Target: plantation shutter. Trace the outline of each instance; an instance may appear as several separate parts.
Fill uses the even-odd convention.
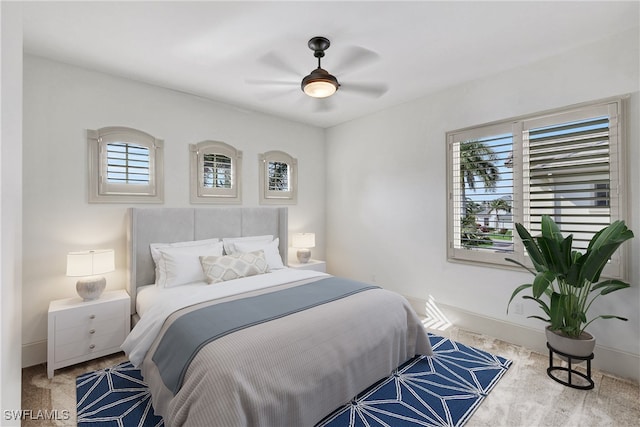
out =
[[[514,170],[513,137],[513,123],[505,123],[447,134],[450,160],[448,173],[449,193],[449,224],[453,232],[450,236],[448,252],[450,258],[491,263],[502,263],[505,257],[514,251],[513,231],[514,223],[514,182],[518,172]]]
[[[573,234],[574,248],[585,251],[593,234],[620,217],[618,196],[619,192],[618,139],[618,115],[616,102],[582,109],[567,113],[525,121],[522,136],[523,164],[523,224],[535,235],[540,233],[542,215],[550,215],[559,226],[564,236]],[[611,259],[608,275],[618,276],[615,271],[620,266],[620,259]]]
[[[217,153],[203,154],[203,186],[207,188],[224,188],[228,189],[232,188],[232,159],[228,156]]]
[[[284,162],[280,162],[275,161],[271,162],[268,162],[268,191],[290,191],[289,180],[289,165]]]
[[[138,185],[148,185],[150,181],[150,152],[149,148],[134,144],[119,142],[106,144],[107,170],[107,182],[114,183]]]

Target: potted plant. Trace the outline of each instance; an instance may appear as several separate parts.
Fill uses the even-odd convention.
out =
[[[601,315],[588,320],[587,313],[596,298],[629,287],[629,284],[619,280],[609,279],[599,282],[601,273],[608,261],[623,242],[633,238],[633,232],[626,227],[624,221],[616,221],[596,233],[592,238],[585,253],[572,249],[573,234],[564,239],[557,224],[546,214],[542,218],[542,234],[533,238],[522,224],[516,223],[516,229],[535,269],[532,269],[513,259],[505,259],[530,271],[535,277],[532,283],[520,285],[514,290],[508,303],[507,310],[515,297],[523,291],[530,289],[532,293],[521,297],[537,302],[545,316],[528,316],[547,322],[546,334],[548,342],[553,348],[569,355],[586,357],[592,353],[596,340],[584,330],[590,323],[599,318],[608,319],[615,318],[626,322],[626,318],[615,315]]]

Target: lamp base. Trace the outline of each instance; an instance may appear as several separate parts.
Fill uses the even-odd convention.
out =
[[[88,301],[98,299],[105,289],[106,287],[106,279],[101,276],[93,276],[84,278],[77,281],[76,286],[76,290],[79,296],[83,298],[84,301]]]
[[[306,263],[310,260],[311,254],[311,253],[310,249],[298,249],[297,254],[297,258],[299,263]]]

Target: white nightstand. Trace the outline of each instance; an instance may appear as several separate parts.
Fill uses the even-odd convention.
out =
[[[309,270],[317,271],[322,272],[326,272],[326,262],[318,260],[310,259],[307,263],[289,262],[289,268]]]
[[[52,378],[56,369],[107,355],[121,351],[120,347],[130,330],[130,297],[125,290],[105,292],[99,299],[84,302],[80,297],[52,301],[49,306],[48,317],[48,346],[47,369],[48,378]]]

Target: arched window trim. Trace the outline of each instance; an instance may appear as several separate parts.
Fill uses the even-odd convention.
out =
[[[241,191],[242,185],[241,181],[242,151],[238,150],[232,146],[223,142],[207,140],[194,144],[189,144],[190,156],[190,199],[191,203],[205,203],[236,204],[241,203]],[[209,187],[205,187],[204,180],[205,170],[205,154],[218,154],[231,158],[231,188]]]
[[[291,204],[297,204],[297,189],[298,185],[297,180],[297,160],[285,152],[281,151],[270,151],[259,155],[260,204],[274,205]],[[270,189],[270,179],[269,164],[275,162],[286,163],[289,167],[288,177],[289,191]]]
[[[145,132],[130,127],[103,127],[97,130],[87,130],[89,170],[89,185],[88,198],[90,203],[163,203],[164,197],[163,140],[156,138]],[[148,183],[116,183],[108,179],[110,166],[108,153],[109,144],[120,143],[148,148]],[[124,169],[132,169],[129,166]]]

